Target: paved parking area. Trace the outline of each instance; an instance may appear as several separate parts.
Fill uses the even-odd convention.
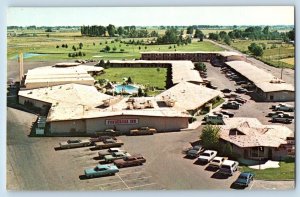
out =
[[[249,95],[245,94],[240,94],[243,98],[247,99],[247,103],[243,104],[238,110],[226,109],[227,110],[235,113],[235,117],[249,117],[253,118],[254,117],[258,119],[263,124],[273,124],[282,125],[286,126],[292,130],[295,131],[295,126],[294,122],[290,124],[276,123],[272,123],[270,117],[267,117],[267,113],[272,112],[271,106],[280,103],[284,103],[282,102],[257,102],[252,99]],[[206,63],[208,80],[211,80],[212,84],[217,86],[219,90],[221,90],[227,88],[231,90],[234,90],[240,86],[235,85],[235,82],[225,77],[225,74],[221,74],[220,67],[215,67],[208,63]],[[284,102],[286,103],[295,106],[295,102]],[[294,115],[294,112],[288,112],[292,115]]]

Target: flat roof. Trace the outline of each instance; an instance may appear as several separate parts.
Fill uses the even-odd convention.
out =
[[[271,83],[271,81],[278,80],[274,75],[259,68],[252,64],[242,61],[231,61],[229,62],[225,62],[226,64],[227,65],[251,81],[259,88],[264,92],[285,91],[294,91],[294,87],[292,84],[284,83]]]
[[[147,52],[139,52],[142,54],[218,54],[225,57],[230,56],[244,56],[243,54],[232,51],[163,51],[165,52],[159,51],[151,51]]]
[[[53,82],[60,83],[74,83],[78,82],[79,83],[83,81],[87,81],[91,83],[93,83],[94,79],[88,72],[99,72],[103,70],[103,68],[101,67],[90,66],[84,65],[77,65],[78,63],[75,64],[78,66],[61,67],[51,66],[40,67],[33,69],[27,71],[25,82],[25,86],[27,85],[29,88],[31,84],[48,83],[50,87],[51,86]],[[73,65],[73,62],[69,64]]]
[[[185,81],[199,82],[199,83],[203,82],[203,81],[198,71],[194,70],[194,65],[191,61],[183,60],[179,61],[173,60],[111,60],[110,63],[116,64],[120,64],[124,63],[129,64],[170,64],[172,68],[172,82],[175,84]]]
[[[163,100],[167,98],[170,98],[176,101],[175,103],[175,107],[181,108],[187,110],[192,110],[196,109],[200,107],[212,99],[222,94],[220,91],[211,89],[201,85],[198,85],[187,82],[180,82],[180,83],[176,85],[156,96],[157,99]]]
[[[98,92],[94,86],[90,86],[77,84],[67,84],[65,85],[61,85],[50,87],[33,89],[31,90],[23,90],[19,91],[19,96],[50,103],[52,104],[47,118],[48,122],[54,121],[73,120],[107,117],[122,115],[129,115],[160,117],[191,117],[185,110],[179,110],[175,108],[162,108],[158,106],[154,97],[133,98],[138,102],[142,103],[149,100],[153,103],[153,108],[137,109],[127,109],[127,102],[128,98],[114,97]],[[108,107],[103,106],[105,100],[107,100],[110,99],[112,104]]]
[[[221,126],[220,137],[222,139],[236,145],[237,146],[242,148],[263,146],[268,147],[278,147],[282,144],[287,144],[287,137],[292,137],[295,133],[288,128],[284,126],[280,125],[263,125],[255,118],[228,118],[224,120],[225,125]]]

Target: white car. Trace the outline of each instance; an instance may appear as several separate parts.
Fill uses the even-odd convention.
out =
[[[84,140],[76,139],[71,139],[64,142],[60,142],[60,144],[59,142],[60,148],[64,149],[65,148],[73,148],[82,147],[89,146],[91,143],[89,139],[82,139]]]
[[[211,150],[207,150],[200,154],[199,158],[198,156],[198,161],[203,162],[209,163],[207,162],[209,162],[216,157],[217,153],[217,151]]]
[[[230,160],[225,160],[222,164],[220,168],[219,172],[223,174],[232,176],[234,172],[238,170],[238,165],[240,164],[236,161]]]
[[[223,163],[224,162],[226,158],[222,157],[215,157],[214,159],[210,161],[209,166],[213,168],[220,168]]]

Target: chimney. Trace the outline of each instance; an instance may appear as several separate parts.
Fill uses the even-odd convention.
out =
[[[19,74],[20,84],[22,80],[24,75],[23,60],[23,53],[21,53],[23,52],[19,53],[18,57],[19,67]]]

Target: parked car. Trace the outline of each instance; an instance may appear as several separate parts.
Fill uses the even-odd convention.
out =
[[[108,175],[113,175],[118,172],[119,172],[119,170],[117,166],[113,165],[97,165],[95,168],[87,169],[84,170],[85,175],[87,178],[91,178],[96,177]]]
[[[115,165],[120,168],[123,167],[127,167],[141,165],[146,162],[146,160],[143,156],[139,154],[136,154],[128,157],[126,157],[122,159],[118,159],[114,161],[114,165]]]
[[[244,80],[240,81],[237,81],[236,84],[237,85],[247,84],[247,81],[242,81]]]
[[[230,93],[232,91],[230,89],[226,88],[224,89],[222,89],[221,92],[226,93]]]
[[[188,158],[189,157],[194,158],[199,156],[199,155],[204,149],[201,145],[197,145],[195,146],[194,146],[188,150],[186,154]]]
[[[239,109],[240,105],[240,104],[234,101],[230,101],[232,102],[228,102],[222,105],[222,108],[227,109]]]
[[[229,116],[224,114],[220,112],[215,111],[214,113],[213,111],[213,114],[221,117],[224,119],[225,118],[229,118]]]
[[[268,117],[272,117],[279,114],[286,113],[283,111],[274,111],[267,114]]]
[[[104,160],[107,164],[108,163],[115,161],[113,160],[120,159],[131,156],[130,154],[126,152],[127,153],[123,152],[112,152],[112,154],[106,155],[104,156]]]
[[[108,149],[100,150],[98,153],[100,159],[104,158],[104,156],[112,154],[114,152],[127,152],[124,150],[119,149],[121,148],[110,148]]]
[[[284,111],[293,112],[294,111],[294,107],[290,105],[285,104],[283,105],[278,105],[274,107],[274,111]]]
[[[276,122],[290,124],[288,123],[292,123],[292,119],[288,118],[283,116],[283,114],[279,114],[276,116],[272,117],[272,122],[275,123]]]
[[[246,103],[248,101],[245,99],[240,97],[236,97],[234,100],[239,103],[242,104]]]
[[[212,89],[217,89],[218,87],[213,85],[210,83],[205,86]]]
[[[96,132],[96,135],[99,136],[104,135],[109,136],[113,136],[120,135],[120,131],[119,131],[112,129],[105,129],[107,130],[103,131]]]
[[[242,172],[234,183],[236,185],[247,187],[249,186],[247,185],[249,185],[252,180],[253,182],[254,175],[253,173],[247,172],[243,172],[243,174]]]
[[[214,115],[207,115],[205,120],[207,124],[224,124],[223,118],[222,116]]]
[[[238,93],[247,93],[249,91],[247,89],[243,88],[237,88],[236,91]]]
[[[227,158],[222,157],[218,157],[216,156],[215,158],[210,161],[209,166],[213,168],[220,168],[220,167],[222,164]]]
[[[60,142],[59,144],[61,149],[62,147],[62,149],[69,148],[73,148],[82,147],[89,146],[91,143],[89,139],[82,139],[84,140],[76,139],[70,139],[64,142]]]
[[[199,158],[198,156],[198,161],[207,163],[209,162],[216,157],[217,153],[217,151],[211,150],[207,150],[200,154]]]
[[[117,140],[115,137],[109,136],[100,136],[91,138],[90,139],[91,144],[94,144],[96,142],[101,142],[108,139],[112,139]]]
[[[95,149],[104,149],[116,147],[120,147],[125,144],[120,140],[108,139],[107,140],[100,142],[96,142],[95,145]]]
[[[133,129],[129,131],[129,134],[132,135],[152,135],[158,131],[154,128],[144,127],[142,127],[138,129]]]
[[[234,116],[234,113],[232,112],[230,112],[226,110],[221,110],[220,112],[225,115],[229,115],[227,116],[232,117]]]
[[[222,174],[228,175],[232,176],[234,172],[238,170],[238,165],[240,164],[236,161],[230,160],[225,160],[222,164],[219,171]]]
[[[223,95],[225,96],[223,97],[228,98],[235,98],[240,97],[240,95],[233,93],[228,94],[230,93],[228,93]]]
[[[272,116],[272,118],[281,117],[285,118],[294,119],[294,116],[289,113],[285,112],[281,112],[283,113],[278,113]]]

